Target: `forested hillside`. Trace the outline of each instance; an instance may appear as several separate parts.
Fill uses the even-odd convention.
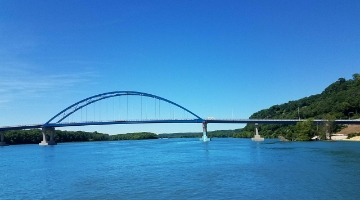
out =
[[[344,78],[340,78],[335,82],[330,85],[320,94],[309,96],[296,101],[292,101],[279,105],[275,105],[269,108],[257,112],[250,116],[250,119],[267,119],[265,118],[274,119],[308,119],[312,118],[319,119],[349,119],[347,118],[355,119],[360,118],[360,74],[354,74],[352,79],[347,80]],[[274,138],[280,135],[290,138],[296,136],[297,132],[295,125],[259,125],[259,129],[260,133],[263,137]],[[248,125],[235,136],[238,137],[248,137],[254,134],[254,125]],[[342,128],[338,126],[334,126],[334,130]],[[321,127],[317,127],[316,131],[322,130]]]

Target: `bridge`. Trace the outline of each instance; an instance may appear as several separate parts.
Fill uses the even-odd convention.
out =
[[[256,133],[254,139],[259,141],[263,140],[258,133],[258,124],[296,124],[297,122],[306,121],[305,119],[301,120],[293,119],[226,119],[202,118],[193,112],[178,104],[167,99],[151,94],[133,91],[114,91],[100,94],[89,97],[79,101],[69,106],[55,115],[46,122],[42,124],[38,124],[11,126],[4,126],[0,127],[0,131],[1,139],[0,146],[5,146],[4,137],[4,131],[9,130],[31,129],[38,128],[42,129],[43,140],[38,144],[43,145],[55,145],[54,136],[55,128],[62,127],[79,126],[100,125],[123,124],[142,124],[165,123],[201,123],[203,127],[203,135],[201,140],[206,142],[211,140],[207,136],[207,124],[216,123],[243,123],[247,124],[251,123],[256,125],[255,128]],[[335,120],[334,124],[360,124],[360,120]],[[325,120],[316,119],[313,123],[323,123]],[[46,139],[46,132],[50,132],[50,140]],[[181,117],[174,117],[180,113]],[[137,97],[130,101],[129,98]]]

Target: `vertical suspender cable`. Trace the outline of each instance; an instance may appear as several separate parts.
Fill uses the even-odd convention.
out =
[[[119,120],[121,120],[121,97],[119,94]]]
[[[113,121],[115,121],[115,113],[114,104],[115,98],[113,98],[113,110],[112,108],[113,114]]]
[[[127,121],[128,119],[128,94],[127,96]]]

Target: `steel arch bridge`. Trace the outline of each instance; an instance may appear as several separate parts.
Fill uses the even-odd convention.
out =
[[[43,124],[26,125],[16,126],[10,126],[0,127],[0,131],[1,137],[0,146],[6,146],[6,143],[4,141],[4,130],[17,130],[21,129],[42,128],[42,133],[43,139],[39,145],[55,145],[56,143],[54,139],[55,128],[58,127],[79,126],[98,125],[123,124],[134,124],[157,123],[203,123],[203,128],[206,141],[211,140],[206,137],[207,128],[206,123],[203,119],[191,111],[180,105],[174,102],[169,100],[162,97],[151,94],[141,92],[131,91],[114,91],[100,94],[89,97],[79,101],[71,105],[58,113],[45,123]],[[139,96],[141,99],[140,107],[141,119],[133,119],[129,120],[128,118],[123,120],[120,119],[116,120],[95,120],[95,113],[94,116],[94,121],[82,121],[82,120],[75,122],[74,121],[70,122],[70,120],[70,116],[74,115],[77,111],[81,110],[81,117],[82,115],[82,108],[86,108],[94,103],[94,114],[95,112],[95,103],[103,101],[111,98],[120,97],[123,96],[127,96],[126,100],[127,114],[128,112],[128,96]],[[176,112],[173,110],[173,119],[160,119],[160,103],[165,102],[174,107],[179,109],[191,115],[193,117],[191,118],[176,119],[174,114]],[[155,99],[155,119],[142,118],[143,101],[143,97]],[[50,130],[50,139],[48,142],[46,134]],[[158,117],[156,120],[157,114],[157,104],[158,106]],[[68,118],[69,120],[68,122],[63,121]],[[87,109],[86,114],[87,116]]]
[[[156,123],[202,123],[204,120],[195,113],[180,105],[174,102],[169,100],[162,97],[147,93],[134,91],[114,91],[100,94],[89,97],[79,101],[71,105],[58,113],[45,123],[44,122],[43,127],[54,127],[75,126],[98,125],[121,124],[133,124]],[[121,96],[137,96],[151,98],[155,99],[155,106],[156,108],[156,100],[158,100],[159,111],[159,118],[160,116],[160,101],[165,102],[170,104],[190,114],[194,118],[178,119],[142,119],[142,118],[134,120],[98,120],[91,121],[71,122],[65,122],[65,119],[68,118],[76,112],[90,105],[103,100]],[[141,99],[141,114],[143,108],[142,97]],[[157,111],[155,108],[155,117]]]
[[[230,119],[203,119],[193,112],[182,106],[167,99],[151,94],[133,91],[115,91],[100,94],[89,97],[79,101],[71,105],[58,113],[45,123],[43,124],[22,125],[16,126],[4,126],[0,127],[0,136],[1,134],[0,146],[5,146],[4,137],[4,131],[11,130],[42,128],[43,141],[39,145],[52,145],[56,144],[54,137],[55,127],[79,126],[98,125],[123,124],[170,123],[202,123],[203,127],[203,136],[200,140],[206,142],[211,140],[206,136],[208,123],[236,123],[255,124],[256,128],[256,134],[258,137],[257,124],[295,124],[301,121],[305,121],[307,119]],[[140,107],[140,119],[120,119],[115,119],[115,117],[111,120],[95,120],[95,104],[98,102],[105,101],[112,98],[126,96],[126,108],[128,113],[128,96],[135,96],[140,97],[140,102],[138,106]],[[160,103],[162,102],[168,103],[169,105],[189,114],[193,118],[175,118],[174,111],[173,112],[173,118],[164,119],[160,118]],[[151,119],[141,117],[143,114],[143,97],[155,100],[155,118]],[[92,105],[94,105],[94,120],[92,121],[87,120],[87,109],[86,112],[86,120],[82,121],[82,109],[87,108]],[[360,124],[360,120],[352,120],[335,120],[333,124]],[[81,121],[70,121],[70,117],[75,115],[79,110],[81,114]],[[314,123],[318,124],[323,123],[327,120],[315,119]],[[50,140],[47,142],[46,135],[46,131],[50,131]],[[101,117],[101,103],[100,105],[100,119]],[[69,122],[64,122],[66,118]],[[144,108],[147,108],[146,104]]]

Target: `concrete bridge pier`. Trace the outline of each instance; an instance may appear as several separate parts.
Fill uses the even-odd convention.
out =
[[[42,130],[43,140],[38,144],[42,146],[49,145],[55,145],[57,144],[54,139],[54,137],[55,127],[43,127]],[[50,131],[50,141],[47,141],[46,136],[46,132],[49,131]]]
[[[9,145],[5,143],[7,142],[4,141],[4,131],[0,131],[1,138],[0,145],[1,146],[7,146]]]
[[[256,133],[252,139],[251,137],[252,140],[257,142],[264,141],[264,138],[261,138],[261,137],[258,132],[258,123],[255,123],[255,131]]]
[[[209,142],[211,139],[207,137],[207,123],[205,122],[201,123],[203,124],[203,136],[199,139],[203,142]]]

